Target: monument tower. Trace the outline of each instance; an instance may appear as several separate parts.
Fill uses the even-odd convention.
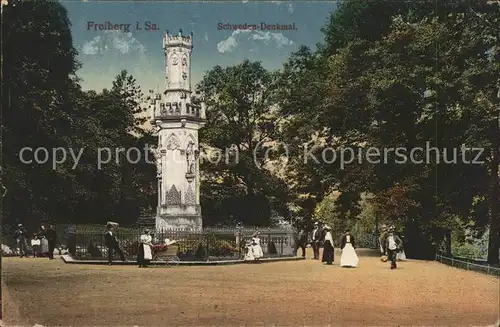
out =
[[[163,48],[165,56],[165,91],[161,94],[156,94],[152,100],[150,111],[152,123],[158,130],[158,145],[156,151],[158,187],[158,202],[156,220],[156,229],[175,229],[198,230],[202,228],[200,200],[200,179],[198,163],[199,146],[198,139],[198,130],[205,124],[205,103],[196,104],[192,103],[191,74],[191,55],[193,47],[193,34],[184,36],[181,29],[177,35],[173,35],[166,31],[163,40]]]

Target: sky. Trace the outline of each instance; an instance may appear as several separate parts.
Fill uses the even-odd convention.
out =
[[[322,42],[324,38],[321,28],[326,24],[330,14],[337,7],[335,2],[284,2],[280,1],[264,2],[186,2],[119,2],[86,0],[62,2],[68,11],[72,26],[73,43],[79,53],[78,60],[84,65],[77,74],[82,80],[82,89],[100,91],[104,88],[110,88],[114,79],[123,68],[134,76],[145,94],[149,90],[164,91],[164,70],[165,59],[162,47],[162,39],[167,29],[174,35],[182,28],[184,36],[193,33],[192,72],[191,83],[193,87],[202,79],[205,73],[217,65],[224,67],[236,65],[247,59],[254,61],[261,61],[264,67],[270,70],[279,69],[289,56],[303,44],[315,50],[317,42]],[[295,23],[295,30],[283,31],[256,29],[258,30],[242,30],[220,29],[218,24],[242,25],[246,23],[261,26],[261,23],[286,25]],[[100,30],[98,25],[108,23],[113,24],[130,24],[129,31],[123,27],[118,30]],[[151,30],[147,31],[147,21]],[[137,23],[141,29],[137,30]]]

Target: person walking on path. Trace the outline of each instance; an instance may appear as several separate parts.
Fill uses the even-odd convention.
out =
[[[55,227],[52,223],[46,231],[45,234],[48,244],[48,255],[50,260],[54,259],[54,252],[56,245],[57,238],[57,234],[55,228]]]
[[[342,252],[340,262],[341,267],[357,267],[359,263],[359,259],[355,251],[355,242],[354,237],[350,234],[350,230],[347,228],[344,234],[341,239],[341,248]]]
[[[402,241],[398,236],[394,234],[394,228],[392,225],[389,229],[385,243],[385,251],[388,255],[389,259],[391,262],[391,269],[396,269],[397,267],[396,261],[397,259],[397,254],[400,249],[402,245]]]
[[[18,226],[16,230],[15,231],[15,236],[17,243],[19,247],[19,254],[21,258],[27,256],[27,231],[24,227],[23,224],[18,224]]]
[[[385,247],[385,244],[388,232],[387,229],[387,227],[384,223],[381,227],[381,233],[379,239],[379,243],[381,255],[381,261],[386,262],[387,260],[387,255]]]
[[[139,265],[139,268],[146,268],[149,263],[151,262],[152,258],[152,238],[149,232],[149,230],[145,229],[143,235],[140,236],[140,240],[137,257],[137,261]]]
[[[120,256],[121,261],[126,262],[125,256],[123,251],[119,245],[119,243],[116,237],[113,224],[109,223],[107,225],[107,231],[105,235],[105,243],[108,250],[108,265],[112,265],[114,251],[115,252]]]
[[[331,228],[328,226],[324,226],[324,228],[323,228],[326,233],[324,239],[323,251],[322,258],[322,262],[323,262],[329,265],[332,265],[334,261],[334,245],[333,238],[331,232]]]
[[[296,243],[295,248],[295,255],[296,257],[298,253],[298,249],[300,248],[302,252],[302,258],[305,258],[306,256],[306,250],[308,242],[308,237],[309,233],[307,232],[305,228],[301,228],[298,234]]]
[[[313,249],[314,256],[313,260],[318,260],[319,258],[319,250],[321,246],[322,238],[322,231],[319,226],[319,225],[318,221],[314,223],[314,228],[311,234],[310,241],[311,239],[311,245]]]

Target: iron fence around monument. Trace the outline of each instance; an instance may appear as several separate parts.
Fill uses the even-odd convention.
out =
[[[264,257],[286,257],[295,255],[294,251],[296,235],[293,230],[242,228],[227,229],[209,228],[201,231],[169,230],[152,231],[153,244],[165,244],[167,239],[176,241],[179,248],[178,256],[183,261],[201,261],[234,260],[242,259],[246,252],[246,243],[256,231],[260,232],[261,245],[264,253]],[[108,250],[105,245],[105,228],[94,228],[77,228],[74,242],[75,248],[72,254],[76,259],[106,259]],[[137,229],[120,229],[116,234],[120,245],[129,260],[135,260],[139,246],[139,240],[144,231]]]

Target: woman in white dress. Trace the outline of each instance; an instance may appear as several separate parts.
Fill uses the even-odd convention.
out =
[[[247,252],[244,259],[246,261],[254,261],[259,260],[262,256],[263,258],[263,252],[260,242],[261,244],[260,237],[259,239],[260,234],[261,233],[257,232],[252,235],[252,236],[251,240],[247,243],[246,248],[247,248]]]
[[[139,248],[138,250],[137,261],[139,265],[139,268],[147,267],[147,263],[148,265],[152,259],[152,238],[150,234],[149,235],[149,230],[145,230],[143,235],[140,236]]]
[[[250,240],[246,243],[245,247],[246,249],[246,253],[244,259],[246,261],[254,261],[255,259],[254,255],[253,254],[253,249],[252,240]]]
[[[341,267],[357,267],[359,263],[359,259],[355,251],[355,247],[354,238],[350,233],[351,232],[347,229],[341,240],[341,247],[342,251],[340,263]]]
[[[255,260],[258,260],[263,257],[263,251],[261,245],[261,241],[259,235],[260,237],[260,232],[257,231],[257,232],[252,235],[252,249],[253,255]]]

